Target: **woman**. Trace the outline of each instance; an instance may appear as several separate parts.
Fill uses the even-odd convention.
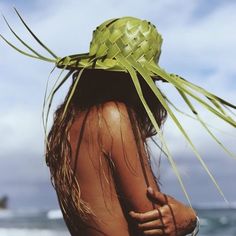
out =
[[[157,221],[149,225],[139,225],[129,215],[129,211],[145,212],[160,208],[165,200],[150,201],[146,193],[147,185],[155,190],[159,190],[149,164],[149,155],[147,151],[146,139],[156,134],[154,127],[150,121],[133,85],[130,77],[126,73],[122,73],[93,70],[85,70],[75,89],[66,113],[62,119],[63,113],[68,97],[55,113],[54,122],[48,138],[47,162],[51,171],[61,207],[66,221],[72,235],[87,235],[91,236],[104,235],[113,236],[117,235],[128,236],[139,235],[143,232],[155,235],[184,235],[191,232],[195,225],[195,215],[192,209],[183,206],[181,212],[177,212],[178,224],[174,225],[176,216],[172,216],[168,208],[162,219],[161,214],[155,217]],[[155,96],[140,78],[141,87],[146,100],[160,126],[164,123],[167,113]],[[69,96],[78,76],[78,72],[73,75],[73,82],[67,96]],[[170,218],[172,222],[162,222],[166,215]]]
[[[65,220],[72,235],[87,235],[91,236],[104,235],[167,235],[184,235],[192,231],[195,224],[195,215],[194,211],[172,198],[159,193],[159,189],[149,164],[149,156],[146,139],[156,134],[159,136],[161,143],[186,196],[188,197],[177,168],[164,140],[160,129],[168,113],[190,145],[202,165],[222,195],[223,194],[212,175],[169,105],[176,108],[173,103],[156,85],[155,81],[160,80],[174,86],[195,117],[220,146],[227,150],[208,128],[207,124],[201,119],[190,98],[196,101],[210,112],[229,124],[236,127],[236,123],[226,108],[236,108],[236,106],[230,103],[174,74],[169,74],[159,67],[157,63],[161,52],[162,37],[150,22],[131,17],[126,17],[108,20],[95,29],[90,46],[89,53],[73,55],[62,58],[58,57],[40,41],[30,29],[16,10],[18,16],[29,32],[36,40],[53,58],[49,58],[35,51],[17,36],[5,19],[7,25],[20,42],[31,51],[31,54],[17,48],[1,35],[2,39],[12,47],[25,55],[49,62],[53,62],[57,68],[69,71],[64,78],[60,78],[53,88],[48,98],[48,110],[49,112],[54,95],[63,84],[73,75],[73,82],[63,104],[56,111],[53,124],[46,143],[46,159],[51,171],[52,179]],[[151,187],[148,196],[146,191],[146,187]]]

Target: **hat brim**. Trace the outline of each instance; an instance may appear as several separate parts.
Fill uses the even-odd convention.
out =
[[[116,59],[104,58],[96,58],[92,56],[89,55],[89,53],[84,53],[80,54],[76,54],[68,56],[65,57],[58,60],[56,64],[57,68],[69,70],[79,70],[84,68],[87,70],[91,70],[91,69],[108,71],[120,73],[129,73]],[[151,76],[153,80],[158,80],[163,82],[167,82],[166,79],[165,79],[160,76],[155,74],[150,71],[150,76]],[[158,67],[159,67],[156,63],[151,63],[153,64]]]

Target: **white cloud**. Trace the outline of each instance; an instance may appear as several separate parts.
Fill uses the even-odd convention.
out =
[[[42,141],[41,137],[43,132],[42,131],[40,116],[40,112],[32,111],[34,109],[28,110],[23,106],[18,108],[14,108],[5,113],[5,112],[1,114],[0,121],[0,129],[2,137],[0,145],[1,152],[1,156],[6,152],[24,152],[25,149],[30,153],[32,152],[39,153],[42,148]]]
[[[171,72],[175,72],[220,95],[235,103],[236,99],[236,87],[233,83],[236,72],[234,64],[236,52],[235,42],[236,38],[236,31],[233,23],[236,22],[236,4],[232,3],[223,4],[218,8],[201,18],[197,18],[196,11],[200,5],[204,8],[204,3],[196,0],[190,1],[180,0],[176,1],[170,0],[152,1],[154,0],[128,1],[105,0],[102,2],[97,0],[89,1],[62,0],[58,1],[54,0],[50,1],[45,5],[45,1],[39,0],[36,5],[32,5],[30,10],[21,2],[15,1],[17,7],[28,24],[44,43],[60,56],[78,53],[87,52],[91,38],[92,30],[106,19],[129,15],[150,20],[157,26],[164,38],[163,51],[161,59],[161,65]],[[47,76],[53,65],[33,60],[20,55],[0,42],[1,54],[0,63],[1,77],[0,90],[1,108],[0,127],[1,135],[4,134],[4,138],[0,145],[1,155],[24,150],[35,153],[42,153],[43,133],[40,118],[41,107]],[[6,0],[5,4],[1,3],[0,8],[11,24],[22,37],[40,51],[44,52],[34,41],[24,29]],[[217,154],[217,152],[208,147],[208,143],[199,128],[194,122],[186,120],[186,127],[191,127],[191,136],[196,142],[197,147],[207,153]],[[167,140],[174,153],[180,157],[182,153],[189,154],[185,140],[182,145],[176,145],[176,140],[179,140],[179,134],[171,124],[164,130],[168,131]],[[204,117],[215,126],[232,133],[235,131],[225,126],[224,129],[218,121],[213,121],[203,113]],[[4,25],[1,20],[1,32],[8,38],[16,42]],[[233,146],[233,138],[222,135],[223,139],[229,146]],[[60,101],[63,95],[60,95],[56,101]],[[180,101],[173,97],[179,105]]]
[[[199,70],[207,68],[215,70],[218,72],[223,72],[226,77],[231,74],[235,74],[234,58],[236,53],[236,48],[233,46],[236,39],[236,35],[233,21],[236,22],[236,17],[234,13],[236,6],[236,4],[226,4],[216,10],[210,14],[201,19],[195,19],[195,21],[186,21],[180,25],[174,25],[173,28],[165,30],[165,53],[163,49],[163,54],[167,54],[167,64],[170,55],[172,59],[170,63],[173,65],[181,66],[183,71],[190,69],[190,73],[195,72],[195,74],[199,68]]]

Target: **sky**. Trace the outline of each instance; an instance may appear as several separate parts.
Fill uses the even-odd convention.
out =
[[[235,61],[236,51],[236,32],[235,28],[236,18],[236,2],[228,0],[223,1],[217,0],[206,1],[202,0],[118,0],[92,0],[88,1],[74,0],[52,0],[48,1],[38,0],[32,1],[0,0],[0,10],[20,36],[35,48],[45,53],[29,35],[22,25],[14,12],[13,7],[17,8],[30,27],[45,44],[59,56],[88,52],[92,32],[97,26],[107,19],[125,16],[132,16],[151,21],[162,35],[164,39],[159,65],[169,72],[178,74],[235,104],[236,104],[236,85],[235,81],[236,73]],[[0,148],[0,196],[7,194],[10,198],[10,208],[58,208],[57,201],[53,188],[50,183],[49,171],[44,160],[43,130],[41,117],[43,98],[47,79],[53,64],[34,60],[21,55],[13,50],[0,40],[0,133],[1,137]],[[182,137],[171,121],[167,120],[164,131],[167,142],[176,161],[193,204],[197,205],[209,202],[215,204],[223,200]],[[210,139],[196,121],[180,116],[193,141],[220,185],[228,200],[232,203],[236,202],[236,193],[234,180],[236,179],[236,160],[229,157]],[[211,125],[211,129],[232,152],[236,153],[235,140],[236,134],[235,129],[219,121],[199,107],[203,117]],[[173,172],[166,160],[163,156],[160,170],[162,190],[181,200],[186,201]],[[20,46],[1,19],[0,24],[0,33],[16,44]],[[160,85],[177,104],[185,109],[176,94],[168,86]],[[66,85],[57,97],[53,108],[60,104],[67,89]],[[159,151],[153,147],[153,157],[159,157]]]

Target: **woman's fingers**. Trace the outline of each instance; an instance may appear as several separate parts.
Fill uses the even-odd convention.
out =
[[[196,214],[193,210],[186,206],[182,203],[178,201],[174,198],[157,191],[155,191],[151,188],[147,188],[147,195],[153,203],[157,203],[158,206],[157,209],[144,213],[129,212],[131,217],[138,222],[138,227],[142,232],[145,235],[173,236],[180,235],[185,235],[188,233],[192,232],[196,224]]]
[[[130,212],[130,216],[138,222],[138,228],[142,231],[144,235],[151,235],[162,236],[177,235],[176,223],[174,219],[173,218],[173,213],[171,210],[171,206],[167,205],[163,205],[165,206],[160,207],[157,209],[144,213],[137,213],[132,211]]]
[[[167,203],[167,199],[166,195],[158,191],[155,191],[150,187],[147,188],[148,197],[151,198],[152,201],[157,204],[162,205],[166,204]]]
[[[153,229],[151,230],[147,230],[142,233],[145,235],[160,236],[166,236],[165,232],[161,229]]]
[[[137,213],[133,211],[132,211],[129,213],[131,217],[141,223],[154,220],[159,219],[160,217],[159,211],[156,209],[143,213]]]
[[[164,227],[161,220],[159,219],[157,220],[155,220],[143,223],[139,223],[138,226],[139,229],[144,230],[159,229],[165,228]]]

